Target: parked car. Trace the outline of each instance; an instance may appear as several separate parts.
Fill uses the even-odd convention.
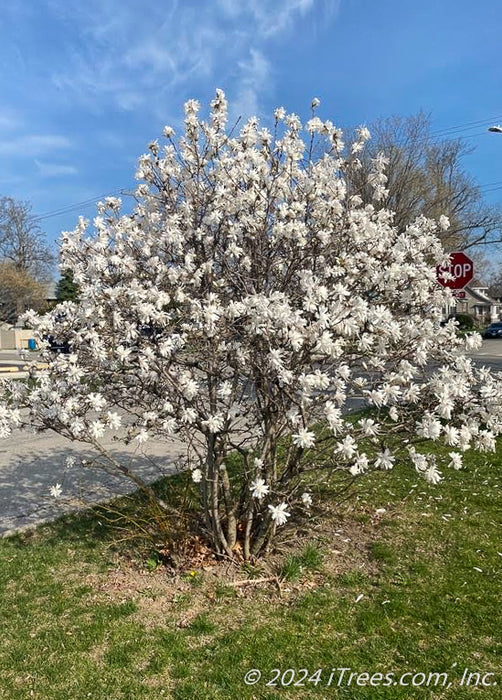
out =
[[[491,323],[487,328],[484,333],[484,337],[488,339],[498,338],[502,338],[502,322]]]
[[[54,336],[50,335],[45,338],[45,339],[49,344],[51,352],[58,353],[69,354],[71,351],[68,341],[58,341]]]

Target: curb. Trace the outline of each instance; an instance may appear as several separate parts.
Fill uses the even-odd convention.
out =
[[[29,371],[33,365],[14,366],[3,367],[0,367],[0,373],[6,373],[25,372]],[[36,370],[40,370],[49,369],[49,364],[47,363],[36,363],[34,366]]]

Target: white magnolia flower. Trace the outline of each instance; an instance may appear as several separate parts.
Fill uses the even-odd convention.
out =
[[[106,399],[99,393],[90,393],[87,398],[90,405],[93,410],[98,411],[102,411],[106,403]]]
[[[442,231],[446,231],[450,226],[450,222],[447,216],[443,215],[440,215],[439,220],[439,225]]]
[[[80,418],[76,418],[71,421],[69,426],[70,430],[74,437],[79,437],[83,432],[85,428],[85,424]]]
[[[116,353],[117,357],[121,362],[125,362],[130,356],[132,352],[132,348],[125,348],[124,346],[120,345],[116,347]]]
[[[202,425],[206,427],[211,433],[215,433],[219,432],[223,429],[224,423],[223,416],[220,414],[215,414],[217,415],[209,416],[207,420],[202,421]]]
[[[466,336],[465,343],[465,347],[467,352],[471,352],[477,350],[479,350],[482,345],[482,336],[478,333],[471,333]]]
[[[360,419],[358,422],[361,427],[363,431],[365,436],[372,437],[378,435],[380,431],[380,429],[375,420],[370,418]]]
[[[388,470],[392,469],[395,461],[395,457],[392,454],[388,448],[385,448],[383,452],[378,453],[375,462],[375,467],[384,469]]]
[[[475,441],[475,448],[481,452],[496,452],[496,443],[494,434],[490,431],[486,430],[480,430],[478,435]]]
[[[51,487],[50,490],[50,495],[55,498],[59,498],[62,494],[62,487],[60,483],[57,483]]]
[[[230,382],[226,381],[222,383],[218,389],[217,394],[220,399],[226,399],[231,395],[232,391],[232,385]]]
[[[197,417],[197,413],[196,413],[195,409],[188,407],[184,409],[183,410],[181,414],[181,419],[184,423],[189,424],[189,425],[194,423]]]
[[[199,390],[199,386],[197,382],[192,378],[188,378],[187,380],[183,382],[183,393],[186,398],[190,400],[194,398],[198,394]]]
[[[429,415],[429,416],[424,417],[418,425],[418,429],[417,430],[418,434],[430,439],[435,440],[439,437],[442,431],[442,426],[439,420],[436,419]]]
[[[448,467],[453,468],[456,470],[460,470],[462,467],[462,456],[460,453],[454,452],[450,452],[449,455],[451,459],[451,460],[448,465]]]
[[[450,425],[446,425],[443,429],[444,429],[445,439],[446,443],[451,446],[457,446],[459,443],[459,430],[455,427]]]
[[[399,413],[396,407],[394,406],[392,406],[389,410],[389,417],[395,422],[397,422],[399,419]]]
[[[107,415],[107,422],[110,427],[111,428],[116,430],[117,429],[121,426],[122,422],[122,420],[119,414],[115,412],[108,412]]]
[[[195,483],[199,483],[202,481],[203,475],[201,470],[197,468],[192,471],[191,476],[193,482]]]
[[[98,421],[93,421],[90,426],[90,434],[91,434],[93,438],[98,439],[100,438],[104,435],[105,431],[105,426],[102,422]]]
[[[341,457],[345,459],[351,459],[357,452],[357,443],[351,435],[347,435],[344,440],[337,443],[337,447],[335,449],[335,453],[340,453]]]
[[[256,478],[250,485],[250,490],[251,488],[253,498],[257,498],[258,500],[262,500],[264,496],[269,493],[270,487],[265,483],[264,479],[260,478]]]
[[[349,471],[351,475],[356,476],[364,472],[368,467],[369,463],[369,459],[365,453],[362,453],[357,455],[356,461],[354,463],[350,468]]]
[[[431,463],[424,473],[426,480],[430,483],[435,485],[441,481],[441,474],[436,467],[435,463]]]
[[[148,441],[149,437],[150,437],[148,432],[145,428],[141,428],[135,437],[135,440],[140,444],[142,444]]]
[[[290,514],[287,510],[287,503],[283,502],[276,506],[269,505],[268,507],[271,512],[271,517],[274,522],[279,526],[285,524],[290,516]]]
[[[427,469],[429,465],[429,461],[427,455],[421,454],[423,453],[418,453],[414,447],[408,447],[408,452],[411,459],[417,471],[423,474]]]
[[[304,448],[312,448],[315,444],[315,433],[309,431],[305,428],[298,429],[298,433],[293,435],[293,443],[299,447]]]
[[[299,412],[297,408],[293,407],[286,412],[286,417],[289,422],[292,426],[294,426],[298,425],[301,421],[301,417]]]
[[[304,505],[308,508],[311,506],[312,502],[312,498],[310,493],[306,492],[304,492],[301,497],[301,499]]]

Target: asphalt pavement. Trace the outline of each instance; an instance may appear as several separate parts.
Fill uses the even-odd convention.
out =
[[[71,442],[54,433],[47,432],[36,434],[26,431],[16,431],[12,436],[0,440],[0,536],[53,519],[64,512],[77,509],[96,502],[107,500],[115,495],[129,492],[135,489],[126,478],[112,476],[100,470],[79,466],[67,467],[67,457],[74,457],[79,461],[93,458],[88,446]],[[176,471],[176,463],[183,450],[182,444],[147,443],[143,452],[132,446],[126,447],[117,443],[108,443],[115,456],[122,460],[148,482]],[[472,355],[478,365],[502,370],[502,340],[484,340],[482,348]],[[0,365],[20,367],[25,363],[17,353],[0,351]],[[62,484],[62,497],[55,500],[50,494],[50,489],[57,483]]]
[[[502,371],[502,339],[492,339],[488,340],[484,339],[482,347],[479,351],[472,353],[472,356],[478,366],[484,365],[496,371]]]

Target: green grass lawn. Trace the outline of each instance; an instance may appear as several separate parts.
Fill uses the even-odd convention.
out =
[[[79,700],[235,698],[500,698],[502,682],[501,584],[502,564],[502,451],[498,456],[474,455],[466,459],[467,469],[447,474],[439,486],[429,486],[405,467],[364,477],[351,500],[337,507],[330,496],[329,483],[319,497],[326,502],[327,515],[314,514],[296,546],[285,542],[267,567],[247,565],[238,570],[227,564],[199,566],[175,576],[135,549],[128,559],[114,541],[117,537],[97,513],[74,516],[26,534],[0,540],[0,699]],[[450,686],[404,687],[392,684],[402,673],[447,673]],[[337,686],[340,672],[330,673],[341,666],[358,673],[394,674],[390,685],[368,686],[345,682],[349,671]],[[481,688],[459,685],[465,668],[481,674],[495,673],[485,680],[499,685]],[[296,669],[292,685],[265,685],[279,674],[272,669]],[[262,680],[251,687],[243,682],[248,669],[261,669]],[[234,585],[235,581],[266,577],[277,574],[277,580],[255,585]],[[282,675],[284,683],[292,681],[292,673]]]

